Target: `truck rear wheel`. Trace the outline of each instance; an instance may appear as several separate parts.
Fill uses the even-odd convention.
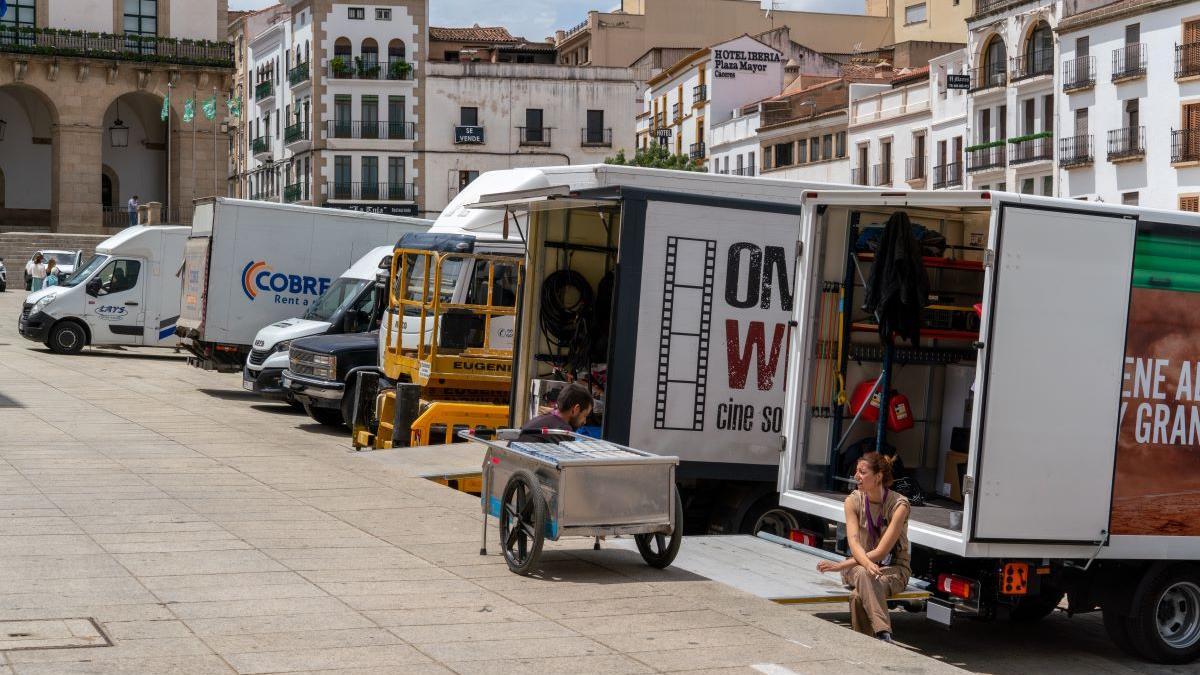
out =
[[[1136,591],[1131,615],[1127,622],[1130,636],[1139,653],[1146,659],[1163,664],[1188,664],[1200,655],[1200,567],[1188,564],[1178,564],[1165,567],[1151,569]]]
[[[305,404],[304,407],[306,413],[314,420],[324,426],[341,429],[344,425],[344,421],[340,409],[320,408]]]
[[[744,534],[756,535],[761,531],[786,539],[790,537],[791,531],[800,529],[799,521],[794,513],[785,508],[778,505],[778,494],[772,493],[762,498],[751,507],[742,521],[740,531]]]
[[[1119,650],[1131,656],[1138,657],[1139,653],[1131,638],[1128,617],[1118,611],[1116,607],[1106,605],[1102,609],[1104,626],[1107,634],[1110,639]]]
[[[73,321],[63,321],[52,328],[47,343],[50,349],[56,353],[67,355],[73,355],[81,352],[86,343],[86,335],[83,329]]]

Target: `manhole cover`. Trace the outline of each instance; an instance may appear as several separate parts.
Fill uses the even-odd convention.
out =
[[[0,621],[0,651],[5,651],[99,647],[107,647],[113,644],[95,620],[91,618],[64,618],[60,619],[28,620],[10,620]]]

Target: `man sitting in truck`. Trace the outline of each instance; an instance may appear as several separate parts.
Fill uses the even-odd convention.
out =
[[[521,429],[521,434],[517,440],[521,442],[557,442],[568,437],[554,434],[542,434],[543,430],[551,429],[574,432],[584,425],[593,407],[593,401],[590,390],[584,385],[573,383],[559,390],[555,410],[532,418]]]
[[[821,561],[817,567],[820,572],[841,572],[844,582],[853,588],[850,600],[852,629],[887,642],[893,642],[887,602],[888,597],[904,590],[911,574],[908,529],[909,503],[906,498],[890,488],[894,481],[892,471],[893,459],[875,452],[868,452],[858,460],[854,477],[858,488],[845,499],[847,539],[852,556],[841,562]]]

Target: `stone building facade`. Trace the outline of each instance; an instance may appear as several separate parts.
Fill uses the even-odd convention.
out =
[[[233,71],[232,47],[226,40],[227,0],[153,0],[133,4],[119,0],[9,0],[9,11],[0,20],[0,228],[105,234],[129,223],[125,203],[136,193],[142,202],[161,201],[170,220],[189,221],[191,199],[225,193],[227,145],[223,132],[225,101]],[[218,106],[216,119],[208,121],[196,103],[193,123],[183,123],[184,100],[216,98]],[[160,116],[169,93],[170,117],[165,123]]]

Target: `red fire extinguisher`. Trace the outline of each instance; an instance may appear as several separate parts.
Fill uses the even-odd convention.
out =
[[[879,420],[881,398],[880,393],[876,388],[877,380],[868,380],[860,383],[856,386],[850,399],[850,413],[858,415],[861,410],[860,418],[869,423],[875,423]],[[889,396],[887,420],[886,424],[889,431],[898,432],[910,429],[914,426],[914,418],[909,400],[905,395],[893,389]]]

